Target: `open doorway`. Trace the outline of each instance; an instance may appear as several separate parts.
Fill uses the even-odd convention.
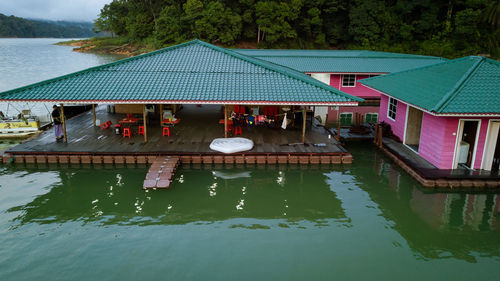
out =
[[[498,173],[500,168],[500,121],[495,121],[490,123],[484,154],[484,160],[483,169]]]
[[[458,142],[456,150],[455,164],[454,167],[457,168],[460,166],[468,168],[473,169],[474,160],[479,126],[479,121],[473,120],[460,120],[458,136]]]
[[[404,143],[409,147],[416,152],[418,152],[422,125],[423,113],[422,111],[410,106],[409,105],[406,127],[405,139]]]

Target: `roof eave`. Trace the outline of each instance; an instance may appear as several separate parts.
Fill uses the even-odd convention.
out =
[[[211,100],[64,100],[48,99],[30,100],[18,99],[20,100],[12,99],[13,100],[0,99],[0,102],[22,102],[45,103],[79,104],[120,104],[217,104],[221,105],[228,104],[253,105],[295,105],[318,106],[358,106],[358,101],[340,102],[333,101],[331,102],[305,101],[250,101],[228,100],[219,101]]]

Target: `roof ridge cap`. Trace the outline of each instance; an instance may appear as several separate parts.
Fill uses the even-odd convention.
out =
[[[381,58],[388,59],[386,58],[397,59],[430,59],[449,60],[443,57],[426,55],[416,54],[399,53],[379,51],[365,50],[350,50],[336,49],[332,50],[328,49],[227,49],[239,53],[240,50],[244,52],[249,51],[269,51],[274,52],[285,51],[324,52],[358,52],[362,55],[354,56],[356,55],[336,56],[329,56],[327,57],[342,58]],[[274,56],[283,57],[326,57],[319,55],[306,55],[302,56],[292,55],[274,55],[271,54],[267,55],[255,55],[251,57],[270,57]],[[373,56],[364,56],[361,54],[372,54],[374,53],[378,53],[381,55]],[[396,56],[390,56],[392,55],[398,55]],[[386,54],[385,56],[382,54]]]
[[[500,61],[497,61],[497,60],[486,57],[483,58],[485,58],[485,62],[492,63],[496,65],[500,66]]]
[[[451,63],[455,63],[455,62],[464,60],[465,59],[469,57],[462,57],[464,58],[460,58],[452,60],[451,60],[444,58],[445,60],[441,62],[433,64],[422,66],[401,71],[397,72],[394,72],[378,76],[362,79],[360,81],[363,85],[367,85],[363,83],[365,82],[380,79],[386,77],[390,77],[394,75],[398,75],[398,74],[411,72],[429,68],[439,66],[443,64]]]
[[[256,55],[251,57],[292,57],[297,58],[295,57],[306,58],[349,58],[370,59],[428,59],[443,60],[447,60],[446,58],[431,56],[427,56],[411,55],[412,57],[399,56],[395,57],[385,56],[370,56],[366,57],[362,56],[356,56],[352,55],[344,56],[332,56],[310,55],[304,55],[300,56],[296,55]]]
[[[352,96],[322,82],[315,80],[307,80],[294,73],[288,73],[283,71],[278,67],[287,68],[293,71],[297,71],[297,70],[265,61],[233,51],[232,50],[216,46],[212,44],[199,40],[198,39],[197,43],[209,48],[216,50],[245,61],[271,70],[290,77],[301,81],[321,88],[327,91],[344,97],[350,99],[354,101],[364,101],[363,99],[353,96]]]
[[[478,59],[468,71],[464,74],[450,91],[446,93],[436,105],[432,108],[430,110],[438,113],[442,111],[443,108],[451,102],[451,101],[456,95],[459,89],[463,87],[464,84],[478,68],[480,64],[485,61],[485,57],[468,56],[464,58],[478,58]]]

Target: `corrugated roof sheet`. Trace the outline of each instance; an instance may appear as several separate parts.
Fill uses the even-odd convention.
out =
[[[362,84],[372,87],[389,95],[432,112],[441,113],[465,113],[469,114],[480,113],[500,113],[500,62],[477,56],[469,56],[426,67],[360,80]]]
[[[438,63],[445,61],[447,59],[438,57],[395,53],[360,50],[282,50],[260,49],[235,49],[236,52],[278,64],[304,72],[353,73],[388,73],[397,72]]]
[[[227,101],[284,103],[324,103],[328,104],[355,103],[363,99],[351,96],[316,80],[298,71],[247,56],[197,40],[189,42],[71,74],[1,93],[0,100],[79,102],[88,102],[97,101],[146,103],[151,102],[200,102],[223,103]]]

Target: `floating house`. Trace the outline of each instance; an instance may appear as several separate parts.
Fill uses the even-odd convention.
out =
[[[133,162],[150,155],[170,155],[187,156],[182,160],[212,163],[225,159],[234,163],[236,155],[241,163],[250,162],[276,163],[278,156],[285,163],[292,162],[297,163],[300,156],[304,163],[319,163],[322,155],[324,163],[340,162],[344,159],[352,159],[345,149],[333,139],[323,127],[313,124],[312,112],[315,106],[357,106],[363,99],[345,93],[296,70],[219,47],[196,40],[92,68],[5,92],[0,94],[0,101],[49,102],[60,105],[64,111],[64,105],[76,103],[94,104],[94,110],[66,121],[67,143],[56,143],[50,132],[8,150],[11,155],[46,155],[39,161],[48,161],[53,154],[68,156],[85,155],[74,162],[102,161],[112,152],[121,162],[126,155]],[[232,135],[247,137],[256,143],[252,150],[222,158],[222,154],[208,149],[212,139]],[[242,113],[242,109],[251,115],[267,115],[269,124],[247,130],[230,130],[229,112]],[[122,122],[124,117],[139,127],[126,131],[130,134],[117,135],[111,130],[101,130],[96,123],[115,124]],[[281,130],[293,116],[300,116],[300,123],[291,125],[293,129]],[[173,118],[164,119],[165,109],[174,114],[177,123],[173,124]],[[111,112],[97,105],[111,105]],[[161,125],[168,125],[170,130],[166,131]],[[181,105],[185,109],[177,111]]]
[[[500,62],[477,56],[469,56],[432,65],[363,80],[361,83],[381,93],[380,117],[379,121],[389,124],[393,133],[405,147],[438,169],[475,169],[498,171],[500,160],[500,140],[499,136],[500,120]]]
[[[335,123],[340,121],[344,127],[352,125],[357,115],[361,123],[368,122],[377,123],[380,100],[380,93],[358,82],[362,79],[392,73],[439,63],[448,60],[439,57],[382,52],[363,50],[273,50],[251,49],[237,49],[236,52],[287,67],[305,73],[311,77],[351,95],[365,99],[356,107],[333,106],[327,107],[316,106],[315,111],[315,116],[320,116],[322,123]]]

